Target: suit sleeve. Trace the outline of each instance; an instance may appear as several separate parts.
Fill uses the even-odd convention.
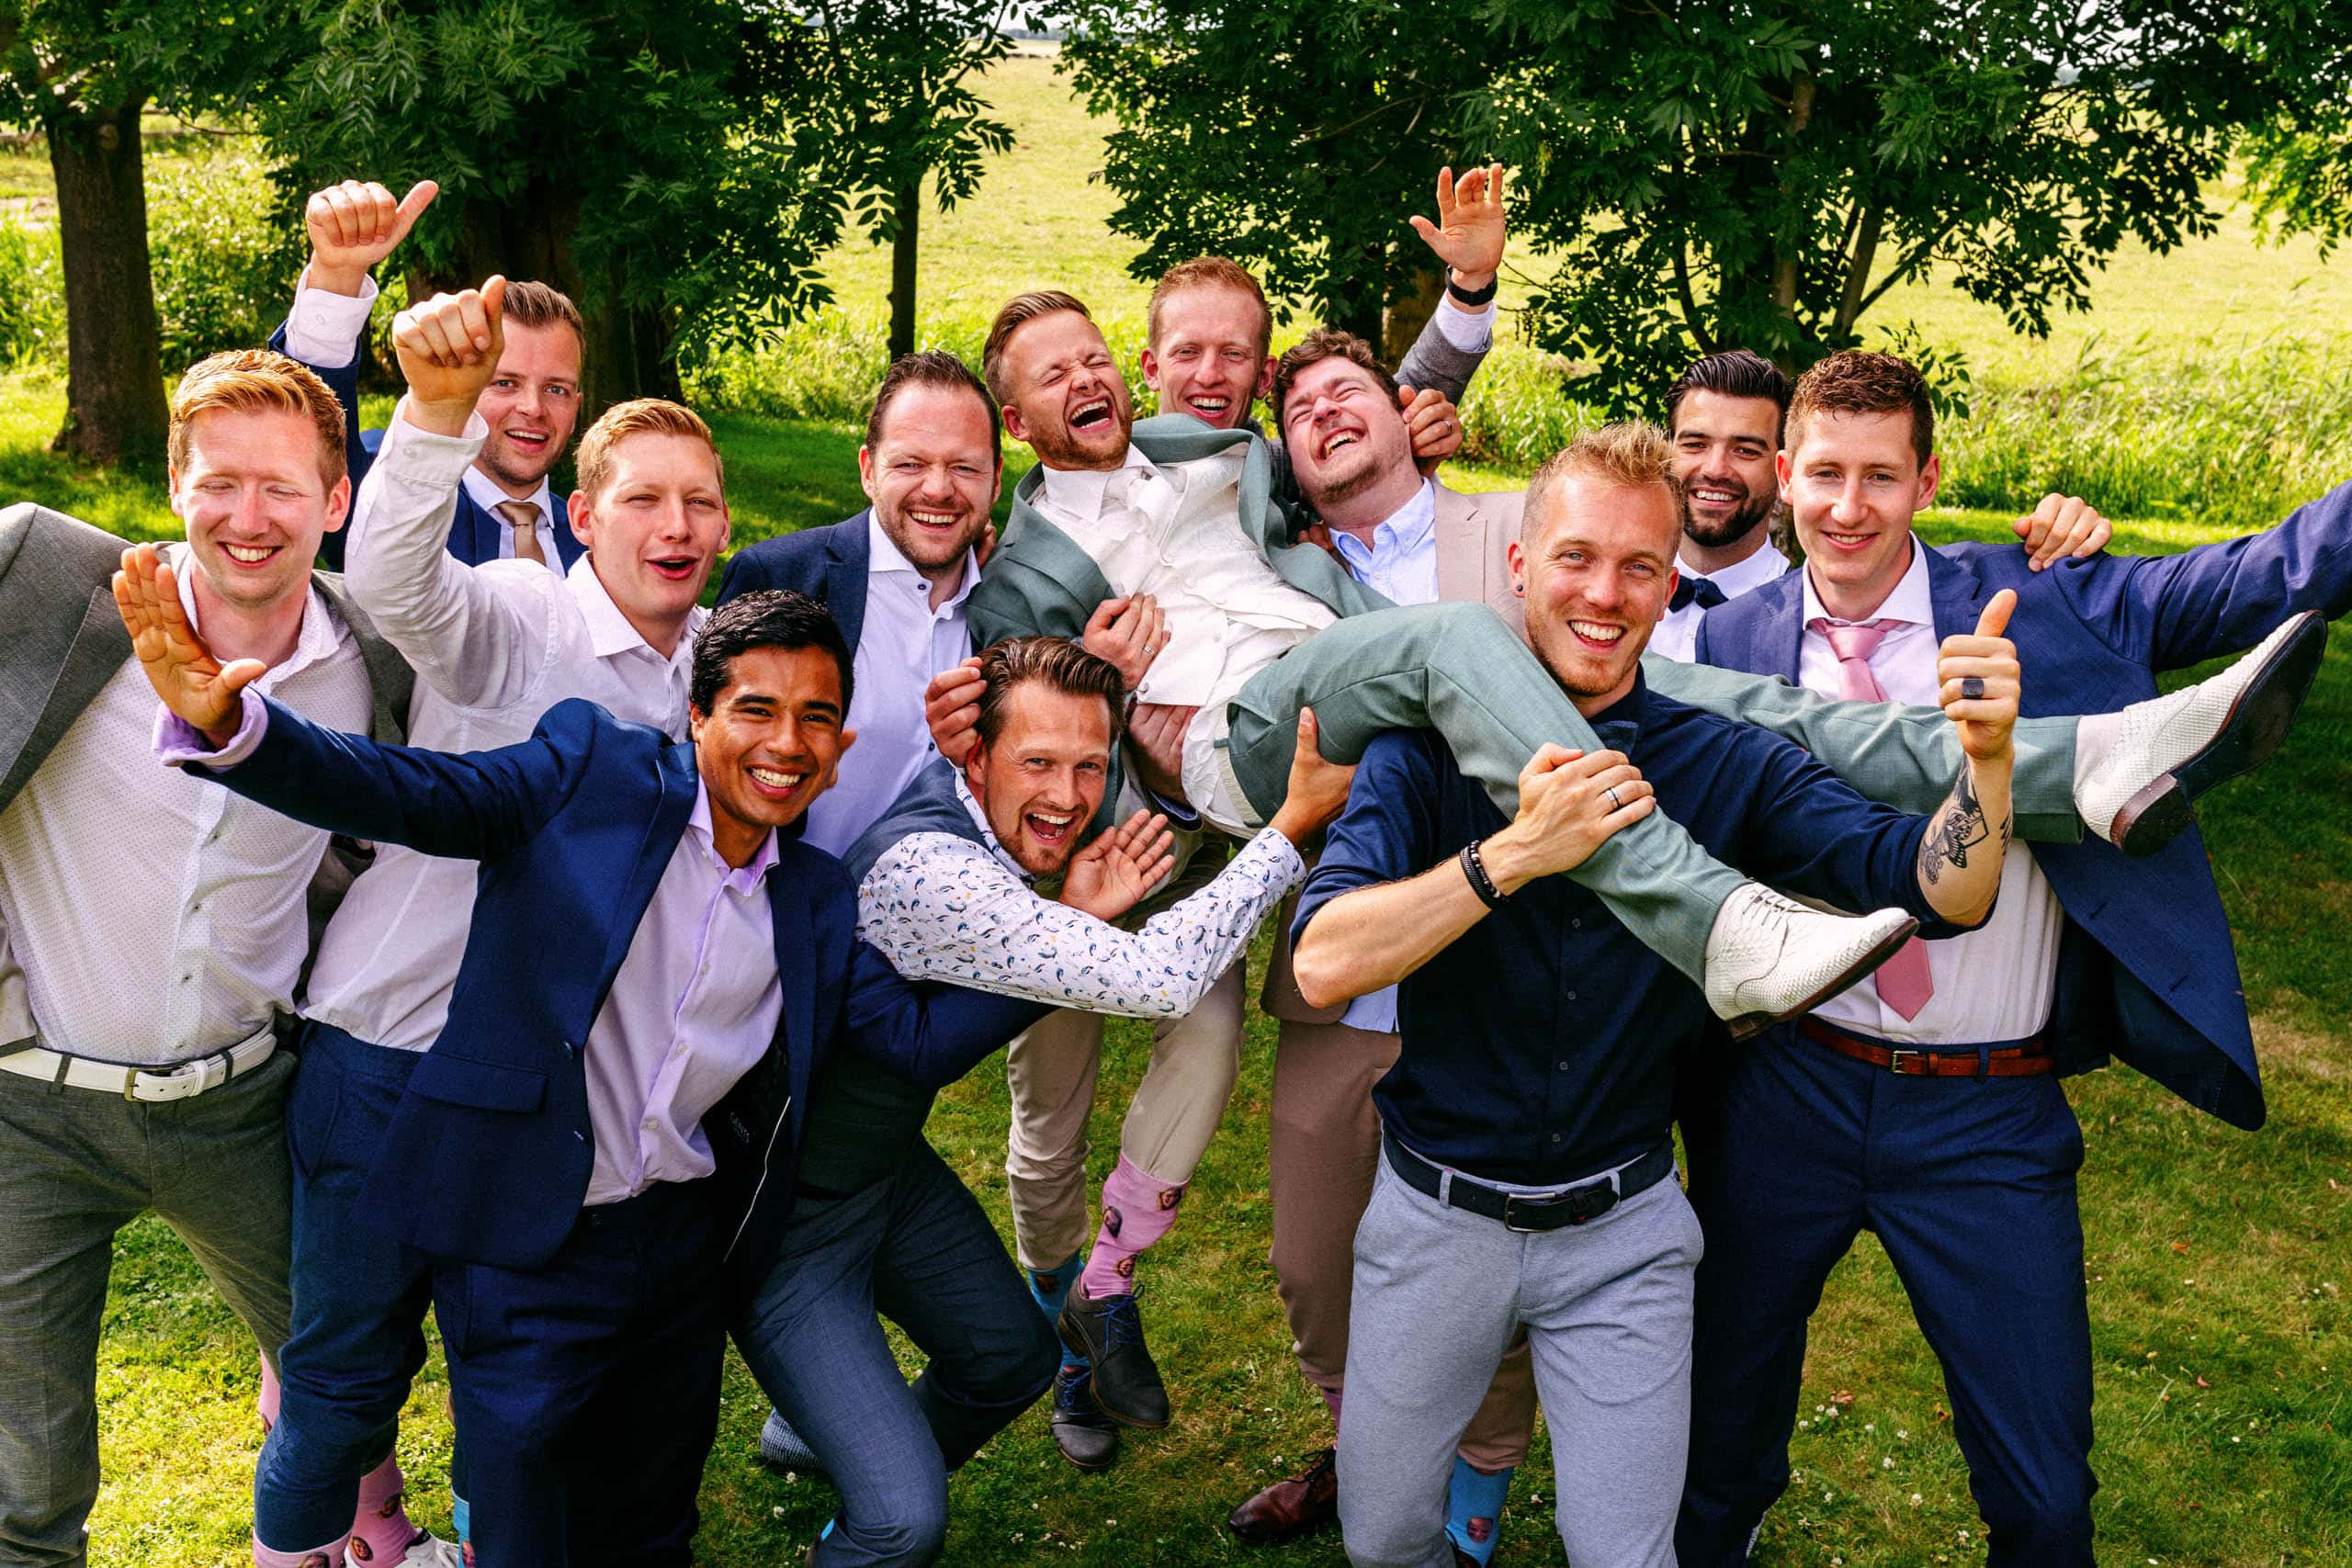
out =
[[[762,541],[736,553],[727,563],[715,603],[721,605],[745,593],[795,586],[778,573],[765,547],[768,542]]]
[[[2352,609],[2352,482],[2297,510],[2277,526],[2260,533],[2164,556],[2101,556],[2053,568],[2060,585],[2086,622],[2103,628],[2110,647],[2159,671],[2182,668],[2251,647],[2290,615],[2312,609],[2333,620]]]
[[[953,1083],[1052,1010],[1040,1002],[903,979],[885,956],[869,943],[854,942],[838,1040],[883,1069],[919,1087],[935,1090]]]
[[[550,711],[528,741],[483,752],[451,754],[388,744],[323,728],[270,699],[248,694],[263,710],[259,738],[243,761],[219,770],[192,763],[188,770],[298,821],[352,838],[400,843],[431,855],[458,859],[492,860],[527,840],[554,816],[586,766],[594,740],[591,705],[573,699]]]
[[[1458,347],[1444,333],[1441,318],[1450,308],[1442,299],[1398,367],[1396,380],[1417,389],[1437,389],[1458,405],[1465,396],[1468,384],[1492,346],[1472,350]]]
[[[355,499],[374,460],[361,440],[358,389],[359,362],[356,353],[341,367],[312,363],[289,355],[313,371],[335,396],[344,412],[345,465]],[[346,532],[340,529],[322,535],[318,556],[319,565],[332,570],[345,570]],[[288,354],[288,325],[282,322],[269,340],[268,348],[280,354]]]

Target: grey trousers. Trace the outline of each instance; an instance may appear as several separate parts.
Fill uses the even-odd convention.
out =
[[[1553,1448],[1558,1529],[1575,1568],[1673,1568],[1673,1529],[1684,1477],[1689,1420],[1693,1277],[1702,1249],[1699,1224],[1676,1180],[1664,1179],[1587,1224],[1540,1234],[1512,1234],[1498,1222],[1444,1206],[1404,1183],[1384,1161],[1357,1235],[1345,1405],[1338,1440],[1339,1509],[1348,1556],[1356,1568],[1451,1568],[1453,1559],[1445,1530],[1447,1487],[1458,1443],[1512,1337],[1523,1325]]]
[[[1481,784],[1507,815],[1516,810],[1518,773],[1546,741],[1592,751],[1603,745],[1519,635],[1486,604],[1450,602],[1351,616],[1318,632],[1252,678],[1227,710],[1233,777],[1261,823],[1281,805],[1302,705],[1315,708],[1325,757],[1352,762],[1377,734],[1391,728],[1434,728],[1443,735],[1465,775]],[[1690,705],[1764,727],[1804,746],[1865,795],[1917,815],[1938,809],[1963,764],[1953,728],[1937,707],[1834,702],[1781,680],[1645,657],[1643,671],[1655,691]],[[1705,944],[1721,905],[1746,879],[1711,856],[1664,813],[1655,813],[1607,840],[1570,877],[1599,894],[1632,932],[1690,979],[1703,979]],[[2012,802],[2021,838],[2071,842],[2082,835],[2073,802],[2076,720],[2071,716],[2019,721]]]
[[[141,1103],[0,1072],[0,1568],[79,1568],[85,1561],[85,1521],[100,1487],[96,1384],[100,1334],[116,1232],[152,1209],[184,1239],[218,1290],[273,1360],[289,1333],[290,1182],[282,1110],[295,1059],[280,1051],[250,1074],[206,1094],[170,1103]]]

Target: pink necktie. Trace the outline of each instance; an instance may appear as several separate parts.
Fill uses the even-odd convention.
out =
[[[1889,631],[1905,622],[1885,618],[1860,624],[1838,623],[1818,616],[1806,623],[1808,629],[1826,637],[1839,663],[1840,696],[1846,699],[1882,703],[1888,700],[1868,660]],[[1914,937],[1876,970],[1872,977],[1881,999],[1905,1020],[1913,1020],[1934,995],[1928,953],[1922,942]]]

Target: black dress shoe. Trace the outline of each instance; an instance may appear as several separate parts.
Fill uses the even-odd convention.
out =
[[[1227,1527],[1240,1540],[1252,1545],[1274,1545],[1299,1539],[1337,1520],[1336,1450],[1329,1447],[1318,1452],[1305,1469],[1260,1491],[1228,1515]]]
[[[1109,1467],[1115,1458],[1119,1443],[1118,1426],[1103,1413],[1091,1393],[1090,1369],[1065,1367],[1057,1375],[1050,1427],[1057,1448],[1067,1461],[1081,1470],[1099,1471]]]
[[[1165,1427],[1170,1418],[1166,1389],[1146,1344],[1135,1296],[1125,1292],[1100,1298],[1090,1296],[1081,1279],[1068,1295],[1057,1325],[1060,1339],[1072,1353],[1091,1362],[1094,1399],[1106,1413],[1122,1424],[1154,1429]]]

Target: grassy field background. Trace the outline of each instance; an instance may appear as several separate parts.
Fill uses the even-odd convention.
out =
[[[2352,968],[2341,934],[2351,908],[2352,644],[2340,630],[2300,730],[2272,767],[2211,802],[2203,819],[2241,958],[2272,1108],[2266,1129],[2244,1134],[2195,1113],[2124,1068],[2070,1084],[2089,1150],[2082,1188],[2097,1380],[2101,1562],[2116,1564],[2352,1564],[2352,1331],[2347,1207],[2352,1205]],[[1238,1548],[1219,1526],[1226,1508],[1327,1440],[1321,1405],[1297,1377],[1268,1267],[1265,1171],[1272,1027],[1252,1010],[1239,1084],[1181,1224],[1144,1263],[1145,1313],[1178,1410],[1167,1433],[1130,1437],[1117,1470],[1086,1477],[1055,1456],[1041,1409],[1020,1421],[957,1478],[951,1563],[1340,1563],[1335,1537],[1269,1552]],[[2255,466],[2291,444],[2308,468],[2292,501],[2317,494],[2346,423],[2321,405],[2260,403],[2282,352],[2325,383],[2347,344],[2352,265],[2300,245],[2261,249],[2234,214],[2218,235],[2163,258],[2127,253],[2097,281],[2097,310],[2033,344],[1933,280],[1893,292],[1880,314],[1967,353],[1981,380],[2061,409],[2061,423],[2019,427],[2011,445],[2027,458],[2094,414],[2154,465],[2194,440]],[[107,1484],[92,1526],[98,1568],[187,1568],[243,1561],[256,1428],[254,1352],[175,1238],[151,1219],[120,1238],[100,1375]],[[1984,1554],[1939,1377],[1883,1252],[1867,1239],[1834,1275],[1815,1328],[1792,1491],[1768,1520],[1757,1560],[1775,1565],[1971,1563]],[[1132,362],[1146,290],[1123,272],[1134,247],[1103,228],[1113,197],[1082,175],[1099,166],[1102,128],[1079,112],[1045,59],[1012,61],[988,88],[1020,139],[970,203],[926,224],[925,335],[968,349],[995,303],[1014,288],[1056,284],[1092,300]],[[700,389],[729,458],[737,545],[856,509],[854,412],[878,362],[888,257],[860,243],[832,259],[841,305],[767,354],[729,363]],[[731,1359],[720,1440],[706,1473],[700,1560],[719,1568],[792,1562],[831,1509],[828,1486],[767,1475],[751,1459],[764,1401]],[[130,535],[172,531],[155,488],[62,464],[44,449],[62,411],[62,388],[38,368],[0,377],[0,502],[31,497]],[[942,1098],[930,1134],[993,1212],[1003,1215],[1004,1084],[991,1064]],[[401,1440],[418,1517],[445,1527],[447,1444],[437,1354],[416,1389]],[[1498,1563],[1559,1563],[1542,1437],[1518,1478]],[[1097,1180],[1114,1156],[1119,1115],[1148,1054],[1142,1027],[1113,1024],[1093,1128]],[[2236,531],[2149,491],[2114,547],[2174,550]],[[1482,384],[1497,428],[1541,401],[1542,355],[1508,343]],[[2004,479],[2000,500],[1929,517],[1930,537],[1995,537],[2041,471]],[[39,155],[0,148],[0,197],[38,200],[47,189]],[[2165,388],[2199,393],[2173,414],[2118,399]],[[1514,483],[1515,471],[1492,463],[1448,474],[1470,489]],[[1962,423],[1946,440],[1963,474],[1984,448]]]

